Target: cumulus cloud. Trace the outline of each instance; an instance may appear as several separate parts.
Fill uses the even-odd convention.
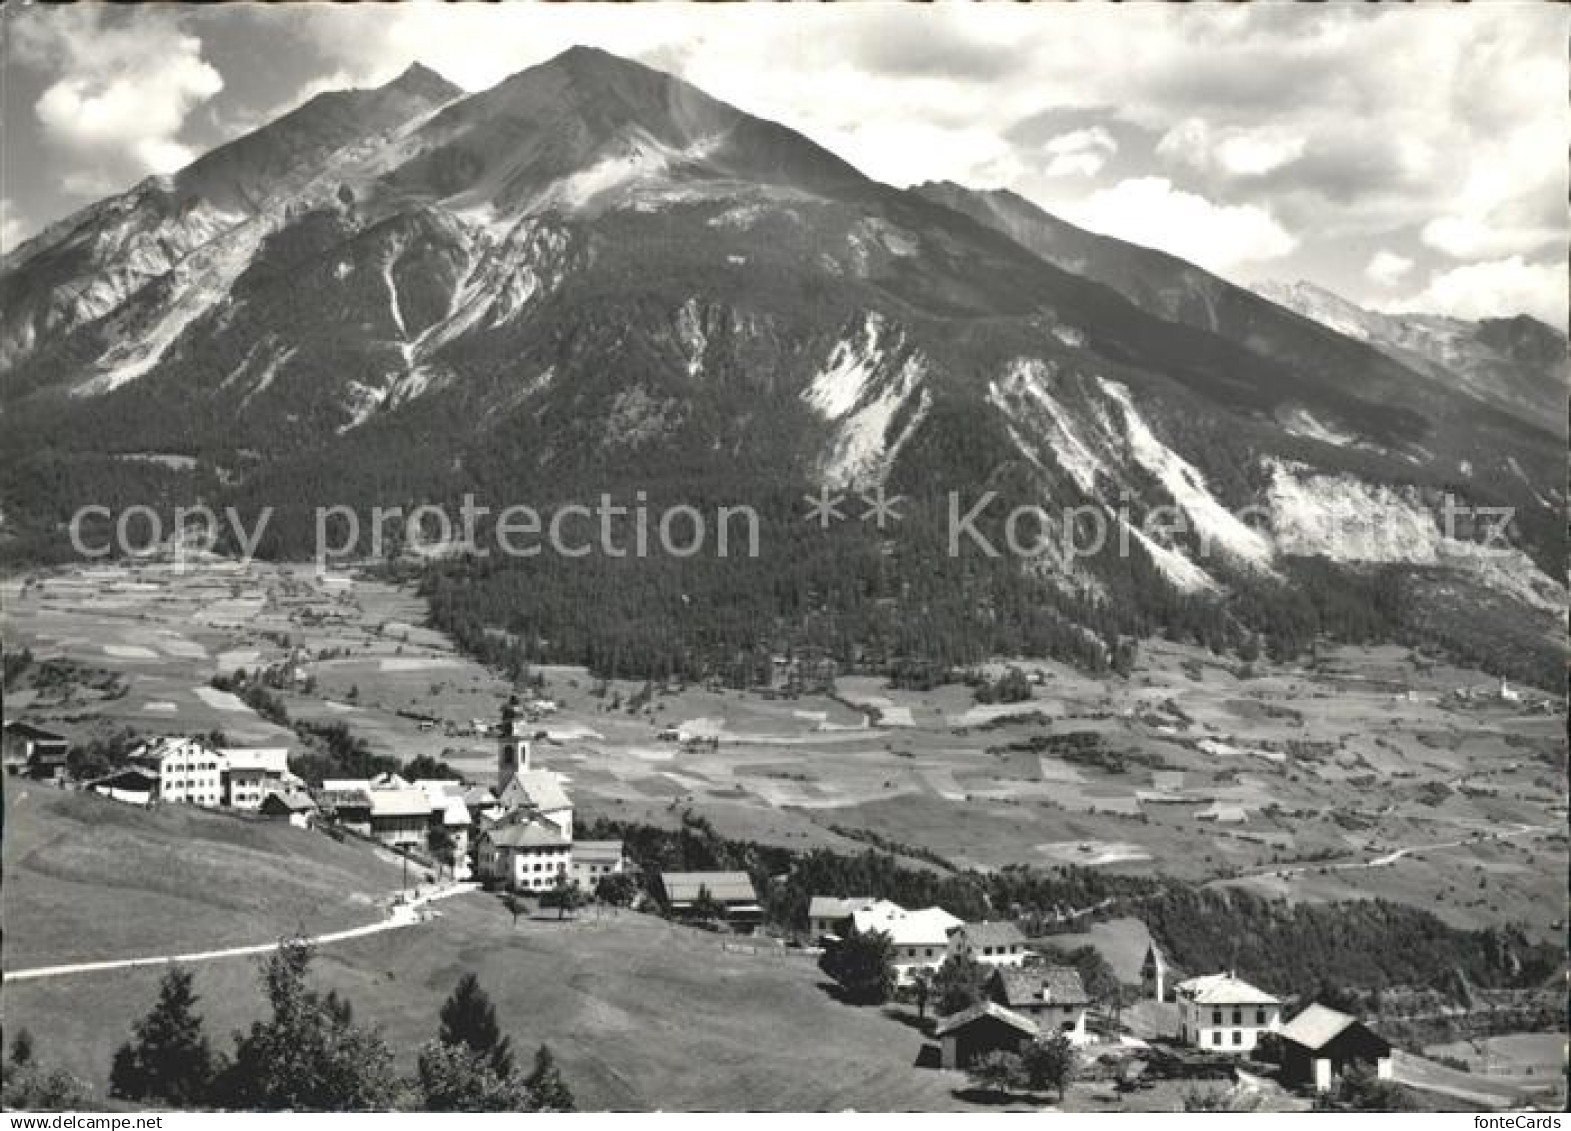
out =
[[[1172,253],[1223,274],[1242,265],[1280,259],[1294,251],[1299,241],[1281,226],[1267,209],[1251,204],[1218,204],[1198,194],[1177,188],[1166,178],[1144,177],[1123,180],[1110,188],[1098,191],[1067,211],[1071,220],[1092,230]]]
[[[48,94],[48,176],[6,190],[40,223],[59,214],[57,185],[127,180],[181,163],[192,137],[209,142],[265,120],[318,88],[379,85],[418,59],[470,91],[484,89],[577,43],[591,44],[677,73],[720,99],[804,133],[876,178],[897,185],[944,177],[979,187],[1009,186],[1071,220],[1085,218],[1214,266],[1274,257],[1272,273],[1306,276],[1362,302],[1380,299],[1453,267],[1504,262],[1542,263],[1566,241],[1566,42],[1571,7],[1258,5],[642,5],[635,14],[615,5],[225,5],[193,15],[167,7],[132,21],[102,7],[21,11],[9,50],[44,59],[36,89]],[[1393,284],[1367,270],[1375,248],[1415,264]],[[1190,220],[1222,241],[1215,248],[1178,230]],[[1141,221],[1129,205],[1157,210]]]
[[[1214,171],[1233,177],[1259,177],[1297,161],[1305,151],[1307,139],[1272,127],[1256,128],[1214,128],[1204,119],[1190,118],[1176,124],[1158,142],[1156,152],[1159,157],[1199,170]]]
[[[1365,268],[1365,276],[1383,286],[1392,286],[1398,283],[1412,270],[1414,263],[1412,259],[1382,248],[1372,256]]]
[[[32,10],[16,21],[17,52],[27,62],[50,71],[52,78],[33,108],[44,137],[61,155],[60,185],[70,194],[95,195],[125,187],[126,182],[147,174],[173,172],[188,163],[196,154],[179,139],[188,115],[223,89],[222,75],[203,58],[201,41],[168,19],[109,19],[98,6],[83,5],[66,9]]]
[[[1456,259],[1471,259],[1485,257],[1499,257],[1514,253],[1530,253],[1546,245],[1563,240],[1563,233],[1532,223],[1514,222],[1508,218],[1492,214],[1480,215],[1461,214],[1437,217],[1424,225],[1420,236],[1425,244]]]
[[[1568,276],[1564,263],[1526,261],[1520,255],[1502,259],[1468,264],[1435,274],[1424,290],[1397,303],[1390,304],[1391,308],[1448,314],[1467,319],[1511,316],[1522,313],[1530,314],[1550,324],[1564,328],[1567,324]]]
[[[0,255],[4,255],[14,249],[28,235],[26,223],[17,211],[14,201],[8,198],[0,198]]]
[[[1103,126],[1094,126],[1058,135],[1048,140],[1043,147],[1051,157],[1045,171],[1047,176],[1093,176],[1102,170],[1111,156],[1117,152],[1118,145],[1111,133]]]

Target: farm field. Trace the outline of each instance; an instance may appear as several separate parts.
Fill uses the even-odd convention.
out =
[[[670,825],[688,808],[707,816],[722,834],[796,846],[884,844],[959,867],[1074,864],[1244,887],[1301,901],[1379,896],[1427,907],[1461,927],[1520,921],[1536,934],[1553,937],[1565,912],[1554,878],[1567,868],[1561,705],[1397,647],[1322,649],[1312,664],[1241,663],[1156,639],[1143,644],[1131,679],[1095,678],[1055,662],[1021,661],[1032,695],[1025,703],[983,705],[961,684],[909,693],[866,675],[839,678],[834,698],[599,681],[581,669],[542,666],[543,694],[561,706],[539,724],[536,759],[568,775],[580,813]],[[404,760],[431,753],[480,782],[494,774],[493,742],[484,732],[510,688],[426,627],[423,603],[411,590],[360,576],[316,576],[311,567],[210,561],[181,573],[161,562],[51,571],[4,583],[7,637],[35,653],[113,672],[123,683],[117,695],[85,687],[10,695],[8,712],[79,737],[130,727],[145,732],[222,730],[231,743],[285,741],[292,736],[206,683],[236,668],[292,662],[301,680],[282,696],[292,720],[344,723],[378,752]],[[713,744],[662,741],[664,730],[714,738]]]
[[[1486,1076],[1511,1078],[1552,1077],[1558,1072],[1563,1074],[1567,1058],[1567,1036],[1565,1032],[1534,1032],[1505,1034],[1473,1040],[1463,1040],[1428,1046],[1424,1051],[1429,1058],[1448,1057],[1466,1062],[1471,1072]]]

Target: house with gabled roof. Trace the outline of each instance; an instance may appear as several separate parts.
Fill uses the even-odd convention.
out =
[[[421,789],[407,788],[374,788],[368,794],[370,801],[370,836],[391,847],[407,847],[422,848],[426,846],[431,825],[432,809],[428,795]]]
[[[157,795],[158,777],[155,771],[136,766],[125,766],[85,783],[85,787],[96,793],[124,803],[141,806],[149,806]]]
[[[285,747],[247,748],[226,747],[219,750],[223,765],[224,804],[232,808],[254,810],[259,808],[265,796],[275,791],[298,786],[303,784],[288,768],[289,749]]]
[[[480,834],[476,850],[477,865],[482,876],[513,890],[538,893],[551,890],[561,877],[570,873],[573,843],[552,823],[537,815],[523,814],[516,819],[487,828]]]
[[[268,794],[260,802],[259,811],[263,816],[279,820],[287,820],[290,824],[300,828],[309,828],[318,813],[318,804],[307,794],[300,791],[276,791]]]
[[[855,913],[879,902],[871,897],[845,897],[813,895],[810,900],[808,912],[808,925],[810,937],[815,940],[830,937],[838,937],[852,920]]]
[[[1314,1002],[1281,1028],[1281,1079],[1284,1084],[1313,1087],[1317,1091],[1328,1091],[1352,1064],[1364,1064],[1373,1068],[1379,1079],[1390,1079],[1392,1074],[1392,1044],[1355,1017]]]
[[[1041,1035],[1041,1029],[1033,1020],[993,1001],[985,1000],[938,1022],[935,1032],[941,1043],[941,1064],[944,1069],[964,1071],[986,1056],[996,1052],[1018,1053]]]
[[[199,740],[177,736],[164,736],[142,744],[128,755],[128,763],[147,769],[158,776],[157,795],[161,802],[184,803],[216,808],[223,804],[225,760],[220,753]]]
[[[57,779],[66,776],[70,740],[65,736],[19,720],[4,723],[3,732],[4,764],[7,773],[22,774],[39,779]]]
[[[893,963],[898,981],[908,983],[920,969],[936,970],[949,955],[951,934],[964,921],[937,906],[911,911],[886,900],[876,900],[852,912],[852,923],[859,933],[879,931],[889,936],[893,945]]]
[[[985,966],[1021,966],[1026,960],[1025,936],[1015,923],[1006,921],[983,921],[972,923],[964,923],[954,928],[949,934],[950,954],[968,956]]]
[[[1180,1036],[1184,1042],[1207,1051],[1244,1054],[1253,1051],[1262,1033],[1278,1031],[1281,1020],[1281,1002],[1279,998],[1246,982],[1230,971],[1187,979],[1175,985],[1175,1000],[1180,1006]]]
[[[1092,1000],[1085,990],[1079,971],[1071,966],[1050,966],[1038,965],[1022,967],[1006,965],[995,968],[983,988],[988,999],[1034,1021],[1043,1033],[1063,1032],[1074,1044],[1087,1042],[1086,1016]]]
[[[619,840],[601,840],[597,841],[575,841],[573,845],[572,862],[572,875],[586,892],[594,892],[601,880],[610,875],[623,873],[626,869],[623,842]]]
[[[745,871],[699,871],[683,872],[669,871],[661,874],[660,880],[666,903],[673,914],[683,916],[690,914],[703,892],[724,908],[726,922],[747,931],[762,920],[762,909],[751,877]]]

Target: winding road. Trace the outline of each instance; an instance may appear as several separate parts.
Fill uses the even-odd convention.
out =
[[[3,972],[3,981],[7,983],[175,963],[183,964],[264,954],[277,950],[281,942],[276,941],[181,954],[172,954],[59,965]],[[431,902],[478,890],[478,884],[460,883],[440,887],[393,906],[387,918],[363,926],[309,937],[302,941],[314,946],[324,946],[416,925],[426,920],[421,911]]]

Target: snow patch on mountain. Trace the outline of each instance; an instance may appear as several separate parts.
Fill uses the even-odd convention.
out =
[[[346,433],[358,427],[371,417],[383,404],[388,398],[389,388],[372,386],[359,382],[351,381],[347,386],[344,406],[349,415],[349,419],[335,430],[340,434]]]
[[[757,204],[742,204],[727,209],[723,212],[709,218],[705,223],[710,227],[742,231],[748,230],[765,215],[764,206]]]
[[[696,299],[690,297],[679,310],[677,321],[677,331],[687,353],[687,371],[690,377],[695,377],[702,372],[708,341],[704,331],[701,313]]]
[[[823,469],[827,481],[835,485],[879,479],[924,418],[931,405],[930,394],[919,386],[926,369],[920,357],[912,356],[900,367],[884,388],[844,420]],[[891,439],[889,432],[898,414],[914,396],[918,399],[900,433]]]
[[[1338,446],[1348,446],[1357,443],[1357,438],[1322,421],[1303,407],[1295,406],[1284,413],[1283,425],[1286,431],[1296,436]]]
[[[885,332],[885,322],[879,314],[868,313],[856,334],[837,343],[831,352],[826,366],[814,378],[803,398],[829,420],[839,420],[852,410],[863,398],[885,359],[884,347],[881,340]]]
[[[1341,563],[1393,563],[1454,568],[1474,575],[1478,580],[1533,607],[1562,615],[1567,603],[1566,587],[1547,576],[1525,553],[1507,544],[1488,545],[1462,538],[1442,527],[1442,518],[1426,505],[1416,488],[1368,483],[1348,473],[1326,474],[1286,461],[1268,460],[1264,463],[1271,477],[1266,496],[1277,546],[1283,554],[1322,557]]]
[[[244,409],[251,401],[271,387],[277,374],[298,352],[298,347],[288,346],[280,348],[273,336],[269,335],[250,350],[238,368],[225,378],[222,386],[227,387],[243,381],[248,387],[239,404],[240,409]]]
[[[394,264],[394,257],[390,256],[382,263],[382,278],[388,293],[388,299],[390,311],[394,325],[400,338],[407,338],[407,331],[401,309],[398,289],[393,270]]]
[[[828,482],[843,483],[878,478],[923,421],[931,405],[931,396],[922,386],[927,364],[919,353],[910,353],[901,361],[905,336],[877,313],[868,313],[855,333],[835,344],[826,363],[803,393],[803,399],[826,419],[839,424],[822,469]],[[904,409],[909,412],[899,432],[892,437],[889,430]]]
[[[1314,473],[1300,465],[1271,460],[1265,462],[1271,476],[1266,495],[1278,550],[1288,555],[1325,557],[1335,562],[1437,564],[1442,535],[1434,519],[1412,488],[1394,488],[1365,482],[1347,474],[1327,475]]]
[[[1220,587],[1205,571],[1178,551],[1160,544],[1140,529],[1120,518],[1121,525],[1135,539],[1167,581],[1180,591],[1185,593],[1216,592]]]
[[[94,396],[112,391],[152,371],[188,326],[227,297],[232,285],[250,263],[267,229],[263,222],[255,221],[237,226],[172,267],[173,299],[155,309],[149,322],[137,321],[134,303],[122,310],[127,323],[121,327],[121,338],[94,363],[94,373],[71,390],[74,396]]]
[[[1122,411],[1130,454],[1136,462],[1156,478],[1193,523],[1204,554],[1215,548],[1252,567],[1269,571],[1273,550],[1270,540],[1243,522],[1213,496],[1199,471],[1158,439],[1135,407],[1126,387],[1104,379],[1101,383],[1104,392]]]
[[[1054,371],[1050,364],[1035,358],[1018,358],[1010,364],[1003,377],[989,385],[989,400],[1007,416],[1029,422],[1039,439],[1028,447],[1021,445],[1036,463],[1043,463],[1040,445],[1044,444],[1053,459],[1087,495],[1094,494],[1099,476],[1112,474],[1108,462],[1097,450],[1105,445],[1102,440],[1083,435],[1070,412],[1053,394]]]
[[[571,212],[580,212],[617,203],[612,197],[626,198],[636,190],[647,188],[661,189],[671,186],[671,170],[683,164],[704,159],[714,151],[719,138],[702,138],[684,147],[673,147],[641,130],[616,141],[598,160],[552,184],[536,202],[535,208],[556,208]]]

